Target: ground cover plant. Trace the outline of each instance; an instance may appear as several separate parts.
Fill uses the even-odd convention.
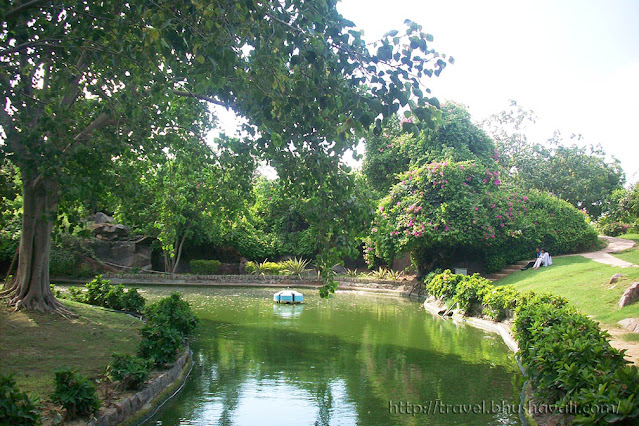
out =
[[[112,285],[110,280],[105,279],[99,274],[95,279],[86,284],[84,289],[79,287],[69,287],[68,292],[63,297],[82,303],[86,303],[91,305],[100,306],[116,310],[121,310],[138,314],[142,314],[145,304],[145,300],[138,292],[136,288],[130,288],[125,291],[124,285]]]

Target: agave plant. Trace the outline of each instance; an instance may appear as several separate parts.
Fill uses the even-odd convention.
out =
[[[378,269],[371,272],[368,275],[373,278],[380,279],[386,279],[388,275],[388,269],[381,267],[378,268]]]
[[[307,268],[309,261],[302,258],[295,257],[294,259],[290,259],[284,262],[285,268],[285,273],[289,275],[297,275],[301,280],[301,275]]]
[[[347,276],[355,278],[358,276],[358,272],[356,269],[352,269],[346,268],[346,272]]]
[[[381,267],[377,270],[373,271],[368,275],[371,277],[377,279],[397,281],[403,276],[403,273],[399,271],[395,271],[391,269]]]

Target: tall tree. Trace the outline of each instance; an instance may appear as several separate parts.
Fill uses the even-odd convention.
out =
[[[579,146],[575,143],[582,137],[573,133],[567,141],[558,130],[544,143],[529,141],[526,134],[527,127],[535,123],[535,116],[532,111],[524,109],[512,100],[511,108],[491,117],[482,124],[495,140],[499,154],[499,163],[506,172],[503,177],[504,182],[526,190],[533,189],[551,193],[580,209],[585,210],[594,220],[600,216],[607,200],[615,190],[622,187],[625,177],[619,161],[614,158],[610,159],[600,146]]]
[[[435,129],[426,129],[417,136],[403,130],[413,121],[411,117],[391,120],[380,135],[369,135],[366,139],[366,155],[363,165],[363,171],[372,187],[383,195],[387,194],[389,190],[397,181],[397,176],[409,170],[410,167],[419,167],[432,162],[447,160],[452,161],[478,161],[490,168],[495,166],[495,146],[492,140],[479,128],[471,120],[470,114],[462,105],[450,102],[441,106],[441,119]]]
[[[408,20],[406,32],[391,31],[371,49],[357,30],[336,11],[334,0],[259,2],[252,0],[195,0],[122,2],[114,0],[73,0],[62,3],[34,0],[8,0],[0,8],[0,90],[2,105],[0,119],[5,141],[1,149],[21,171],[23,190],[23,220],[18,271],[12,284],[3,293],[15,307],[43,311],[64,310],[50,292],[48,262],[53,220],[68,194],[77,194],[96,171],[109,166],[110,158],[162,148],[163,134],[177,129],[198,137],[210,127],[210,120],[206,120],[207,102],[230,107],[248,119],[246,130],[255,136],[256,145],[266,155],[292,158],[304,151],[320,151],[339,155],[372,123],[381,132],[382,119],[408,105],[422,122],[430,122],[433,101],[419,79],[441,72],[447,61],[428,46],[433,37]]]

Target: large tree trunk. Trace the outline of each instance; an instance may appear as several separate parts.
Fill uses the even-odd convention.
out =
[[[17,272],[9,289],[3,292],[4,296],[9,298],[9,304],[15,306],[16,310],[26,309],[31,311],[69,313],[55,298],[50,290],[49,269],[49,257],[51,246],[51,235],[58,208],[58,186],[55,180],[38,175],[34,177],[23,172],[23,212],[22,233],[19,248],[19,259]]]

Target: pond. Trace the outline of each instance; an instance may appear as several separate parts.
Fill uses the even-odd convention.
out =
[[[316,290],[304,289],[304,305],[278,305],[271,302],[275,289],[257,288],[183,287],[178,289],[193,306],[202,323],[191,344],[194,355],[194,367],[181,392],[161,408],[146,424],[169,425],[297,425],[484,424],[519,424],[518,403],[523,380],[513,355],[498,336],[432,316],[423,310],[418,302],[406,298],[341,291],[329,300],[320,299]],[[141,290],[151,299],[167,295],[176,288],[145,287]]]

